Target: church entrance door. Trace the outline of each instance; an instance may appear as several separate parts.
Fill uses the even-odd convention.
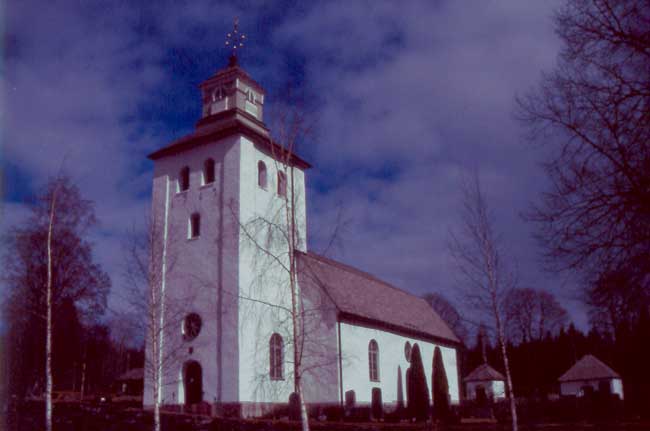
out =
[[[200,364],[195,361],[188,361],[184,367],[184,379],[185,401],[186,405],[201,403],[203,394],[202,385],[202,370]]]
[[[484,386],[483,385],[479,385],[475,387],[476,395],[476,399],[477,403],[479,406],[483,406],[487,405],[487,403],[488,399],[486,390]]]

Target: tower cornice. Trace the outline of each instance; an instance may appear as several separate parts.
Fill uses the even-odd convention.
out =
[[[238,64],[233,66],[229,66],[218,71],[212,76],[199,84],[198,87],[201,89],[212,86],[218,83],[232,81],[237,78],[241,78],[249,85],[261,94],[265,94],[264,88],[256,81],[241,67]]]
[[[231,109],[199,120],[195,131],[173,142],[169,145],[148,155],[149,159],[156,160],[183,152],[199,146],[207,144],[219,139],[238,134],[246,136],[254,142],[263,147],[272,154],[275,154],[282,158],[288,156],[290,163],[302,169],[308,169],[312,166],[306,161],[294,153],[291,153],[280,144],[271,139],[267,127],[245,111],[238,109]]]

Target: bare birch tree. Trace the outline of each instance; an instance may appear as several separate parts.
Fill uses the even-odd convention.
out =
[[[517,412],[507,348],[505,313],[503,307],[504,294],[515,286],[515,275],[504,260],[500,236],[495,230],[493,217],[481,188],[478,174],[474,174],[473,178],[463,183],[462,208],[459,229],[450,235],[449,250],[459,273],[459,280],[464,289],[464,296],[470,306],[487,315],[493,324],[504,365],[512,420],[512,431],[518,430]]]
[[[46,376],[46,387],[45,396],[46,410],[45,414],[46,418],[46,431],[52,431],[52,391],[53,387],[52,370],[52,242],[53,230],[56,207],[57,194],[61,184],[57,182],[53,188],[49,211],[49,219],[47,235],[47,270],[46,303],[46,366],[45,370]]]
[[[297,142],[307,133],[305,126],[305,119],[295,111],[281,111],[278,120],[279,132],[279,139],[285,146],[285,150],[274,155],[274,160],[280,159],[280,163],[276,163],[276,167],[281,168],[284,173],[284,179],[288,176],[289,184],[289,189],[284,193],[283,200],[285,224],[287,231],[285,235],[289,265],[288,270],[291,295],[291,317],[293,341],[294,371],[294,386],[300,402],[300,410],[302,427],[303,431],[309,431],[308,416],[301,383],[302,373],[302,363],[305,338],[303,332],[305,328],[305,317],[302,313],[297,281],[298,276],[296,254],[298,247],[296,208],[297,200],[295,182],[295,168],[292,160]]]
[[[133,228],[124,244],[124,277],[127,283],[127,288],[124,294],[125,307],[116,314],[137,333],[142,334],[148,353],[145,357],[144,372],[144,380],[152,382],[152,391],[154,422],[154,431],[160,431],[161,423],[160,418],[163,399],[163,387],[168,384],[177,383],[178,355],[184,346],[176,335],[194,297],[194,290],[185,290],[186,295],[182,298],[171,298],[166,294],[164,285],[168,274],[175,266],[176,259],[173,253],[168,253],[169,245],[174,243],[176,237],[174,233],[165,234],[162,220],[146,216],[143,231]]]
[[[129,284],[126,299],[130,306],[122,314],[124,320],[131,322],[132,326],[139,328],[139,333],[144,334],[144,342],[149,346],[151,354],[145,356],[144,379],[151,378],[152,384],[154,411],[154,431],[160,431],[161,427],[160,415],[161,403],[161,385],[163,366],[163,351],[161,346],[164,335],[164,298],[161,284],[163,275],[162,270],[162,262],[163,256],[159,254],[163,238],[159,222],[146,218],[144,233],[138,233],[134,228],[124,246],[125,252],[125,263],[124,270],[125,278]]]
[[[327,341],[320,328],[322,315],[332,305],[325,299],[312,294],[307,302],[298,280],[310,277],[310,272],[299,265],[297,255],[306,249],[306,222],[299,213],[298,208],[302,207],[305,198],[298,184],[298,168],[296,164],[296,145],[309,134],[309,123],[300,107],[300,103],[289,103],[277,110],[273,129],[277,138],[269,147],[278,181],[277,197],[280,205],[271,204],[266,212],[248,220],[240,220],[240,230],[243,241],[251,248],[256,256],[256,270],[260,278],[271,278],[268,282],[286,284],[281,291],[289,293],[290,301],[285,303],[283,298],[266,298],[266,305],[275,311],[277,323],[287,325],[286,332],[290,337],[293,371],[293,388],[299,399],[302,431],[310,430],[303,383],[303,379],[308,372],[312,377],[317,368],[326,368],[337,361],[336,357],[328,354],[329,350],[323,348]],[[328,249],[335,241],[340,230],[338,226],[333,231],[332,237],[328,243]],[[245,301],[260,302],[259,298],[244,295],[240,299]],[[284,274],[279,279],[277,273]]]
[[[278,211],[271,210],[271,212],[239,224],[245,241],[252,245],[256,253],[260,254],[262,258],[258,260],[259,277],[265,278],[272,268],[286,275],[290,302],[287,307],[281,297],[266,303],[275,310],[278,324],[289,324],[288,330],[292,354],[294,391],[298,396],[300,403],[300,414],[303,431],[309,430],[308,417],[301,383],[302,371],[302,358],[304,342],[304,311],[301,306],[301,300],[298,284],[298,272],[296,258],[296,253],[299,248],[298,242],[296,212],[295,208],[297,195],[295,185],[294,168],[292,160],[293,150],[291,145],[282,149],[274,149],[272,153],[278,178],[279,197],[282,203]],[[242,296],[242,299],[250,301],[261,301],[251,296]],[[259,240],[261,232],[266,232],[267,237],[264,242]]]
[[[4,304],[4,310],[9,317],[10,325],[24,328],[33,325],[44,329],[45,334],[37,330],[34,334],[43,341],[44,369],[37,367],[45,373],[45,429],[52,430],[53,416],[52,393],[54,387],[53,350],[56,317],[63,303],[73,304],[76,310],[88,316],[96,316],[103,313],[110,284],[109,278],[92,259],[92,246],[83,237],[96,222],[92,203],[82,198],[77,187],[66,176],[60,175],[48,182],[43,193],[30,203],[31,216],[23,226],[13,228],[5,239],[7,247],[3,277],[10,289]],[[12,355],[21,355],[16,346],[12,346]],[[15,358],[13,364],[20,366]]]
[[[309,425],[303,379],[308,373],[313,379],[328,378],[327,369],[338,362],[338,356],[332,353],[337,349],[330,344],[336,338],[322,329],[323,319],[329,313],[335,313],[335,306],[326,295],[308,289],[318,290],[321,283],[310,266],[297,262],[297,257],[303,247],[297,233],[290,234],[291,229],[295,229],[296,219],[292,215],[287,225],[273,221],[280,217],[286,217],[284,209],[271,215],[260,216],[239,225],[246,246],[252,249],[254,257],[253,267],[257,275],[254,283],[258,286],[267,286],[280,285],[275,296],[269,296],[267,289],[263,292],[253,290],[239,295],[239,299],[245,302],[255,303],[266,306],[279,331],[289,337],[288,345],[292,358],[286,361],[293,366],[293,391],[298,395],[300,403],[300,418],[303,430],[309,430]],[[268,372],[262,371],[256,376],[257,384],[257,391],[266,396],[277,394],[267,392],[274,389],[269,384]],[[258,329],[261,329],[263,319],[256,308],[252,308],[244,314],[243,320],[258,321]],[[257,351],[263,351],[265,339],[260,337],[257,341]],[[263,364],[256,364],[255,368],[261,370],[267,369]],[[287,293],[291,296],[288,302],[283,295]]]

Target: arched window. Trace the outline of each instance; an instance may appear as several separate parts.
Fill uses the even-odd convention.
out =
[[[286,196],[287,190],[286,191],[287,187],[286,175],[282,172],[278,172],[278,176],[277,181],[278,179],[277,188],[277,192],[279,196]]]
[[[225,94],[224,90],[222,87],[218,87],[213,90],[212,96],[212,100],[215,101],[221,100],[224,98],[224,94]]]
[[[187,166],[182,168],[180,172],[178,181],[179,191],[185,191],[189,189],[189,184],[190,180],[189,175],[189,166],[188,168]]]
[[[188,237],[191,238],[196,238],[200,236],[200,214],[196,213],[195,213],[191,215],[190,219]]]
[[[263,161],[259,161],[258,164],[258,186],[264,189],[266,189],[267,185],[267,169],[265,164]]]
[[[209,184],[214,182],[215,178],[215,164],[214,159],[210,158],[206,160],[205,160],[204,164],[203,175],[203,180],[204,184]]]
[[[369,377],[371,381],[379,382],[379,351],[377,342],[374,339],[370,341],[368,348],[369,366]]]
[[[270,338],[269,352],[270,350],[270,380],[283,380],[283,339],[279,334],[275,333]]]

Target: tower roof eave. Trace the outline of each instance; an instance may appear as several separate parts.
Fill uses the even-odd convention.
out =
[[[201,88],[208,86],[216,82],[227,81],[231,79],[239,78],[245,80],[247,84],[253,87],[257,91],[262,94],[266,94],[262,86],[258,83],[242,68],[238,65],[233,66],[229,66],[216,72],[215,74],[198,85]]]
[[[271,139],[265,126],[244,111],[237,109],[232,109],[205,118],[199,121],[197,129],[193,132],[173,142],[169,145],[146,156],[153,161],[191,149],[223,137],[239,133],[250,138],[255,142],[265,147],[273,154],[278,154],[282,156],[289,156],[289,161],[294,165],[303,169],[310,169],[312,165],[294,153],[290,153],[285,147]]]

